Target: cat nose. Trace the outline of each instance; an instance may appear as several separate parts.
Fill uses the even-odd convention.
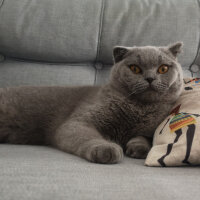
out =
[[[145,79],[145,80],[149,82],[150,85],[154,79],[155,80],[156,79],[150,77]]]

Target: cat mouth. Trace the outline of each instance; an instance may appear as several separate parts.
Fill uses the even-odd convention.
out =
[[[153,85],[149,85],[149,87],[147,87],[145,91],[156,91],[154,87],[151,86]]]
[[[151,85],[148,86],[150,87],[147,87],[145,91],[148,92],[164,93],[168,90],[168,88],[163,86],[162,84],[160,87],[159,87]]]
[[[132,94],[135,93],[134,94],[149,93],[158,93],[159,92],[157,88],[150,84],[142,87],[138,87],[136,91],[134,92],[132,92]]]

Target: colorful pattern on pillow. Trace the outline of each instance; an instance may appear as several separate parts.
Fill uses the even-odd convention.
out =
[[[193,165],[200,165],[200,78],[195,79],[184,79],[184,89],[181,95],[173,109],[170,114],[159,126],[155,132],[153,142],[153,146],[148,155],[145,162],[145,165],[150,166],[163,166],[161,167],[170,166]]]

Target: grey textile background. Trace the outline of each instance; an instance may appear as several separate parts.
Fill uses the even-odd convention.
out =
[[[4,0],[0,0],[0,8],[2,5]]]
[[[119,0],[76,0],[72,1],[68,0],[60,0],[56,1],[50,0],[4,0],[0,10],[0,53],[5,56],[7,61],[0,62],[0,79],[1,87],[20,85],[53,85],[60,84],[64,85],[73,84],[77,85],[82,84],[103,84],[107,81],[112,63],[112,48],[116,45],[125,45],[129,46],[138,45],[165,45],[179,40],[184,42],[184,53],[178,58],[184,69],[184,76],[200,77],[200,63],[198,54],[200,18],[199,5],[197,0],[181,0],[181,5],[179,0],[127,0],[123,1]],[[21,66],[18,61],[9,62],[9,56],[18,59],[22,59],[23,63]],[[50,68],[48,63],[53,63]],[[43,61],[40,65],[39,61]]]
[[[199,200],[200,191],[199,188],[200,179],[198,167],[185,167],[180,168],[176,167],[170,168],[153,168],[143,166],[145,160],[136,160],[129,158],[125,158],[122,163],[115,165],[103,165],[90,163],[80,158],[47,147],[43,147],[7,145],[0,145],[0,164],[1,168],[0,175],[0,200],[25,200],[29,199],[34,200],[148,200]]]
[[[94,61],[96,55],[99,27],[99,20],[101,12],[101,1],[97,0],[52,0],[5,0],[0,11],[0,52],[6,55],[19,58],[57,62],[89,62]]]
[[[0,62],[0,81],[1,87],[20,85],[53,85],[60,84],[64,85],[73,84],[77,85],[82,84],[103,84],[107,81],[112,63],[112,49],[114,45],[125,45],[129,46],[138,45],[165,45],[178,40],[184,42],[184,51],[179,60],[184,68],[184,72],[185,76],[189,76],[200,77],[200,63],[198,54],[200,18],[199,6],[197,0],[181,0],[181,5],[179,0],[127,0],[123,1],[119,0],[76,0],[72,1],[68,0],[60,0],[56,1],[50,0],[4,0],[0,10],[0,52],[8,61],[4,61]],[[9,57],[17,58],[16,64],[13,58],[11,64]],[[19,59],[24,62],[20,65]],[[49,63],[53,63],[50,68]],[[193,72],[191,75],[189,69]],[[43,61],[40,65],[39,61]]]
[[[59,85],[93,85],[95,81],[95,69],[92,65],[88,64],[66,64],[38,63],[25,62],[14,60],[7,60],[0,63],[0,86],[3,87],[9,86],[30,85]]]
[[[194,63],[190,68],[191,71],[194,72],[193,75],[196,76],[200,77],[200,51],[199,49],[198,54]]]

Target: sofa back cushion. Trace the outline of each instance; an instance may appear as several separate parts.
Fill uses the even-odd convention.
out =
[[[27,59],[50,62],[65,62],[69,63],[88,62],[92,62],[95,60],[96,56],[99,28],[99,22],[101,11],[101,1],[97,0],[29,0],[5,0],[0,10],[0,50],[4,55],[23,59]]]
[[[109,74],[112,63],[112,49],[114,45],[135,46],[152,45],[161,46],[178,41],[184,41],[184,46],[183,53],[180,55],[179,60],[183,67],[185,76],[190,76],[199,77],[200,56],[197,56],[199,47],[199,31],[200,20],[199,6],[197,0],[181,0],[168,0],[164,1],[156,0],[128,0],[124,1],[118,0],[41,0],[0,0],[0,80],[1,87],[13,85],[56,85],[60,84],[64,85],[95,84],[103,84],[108,81]]]

